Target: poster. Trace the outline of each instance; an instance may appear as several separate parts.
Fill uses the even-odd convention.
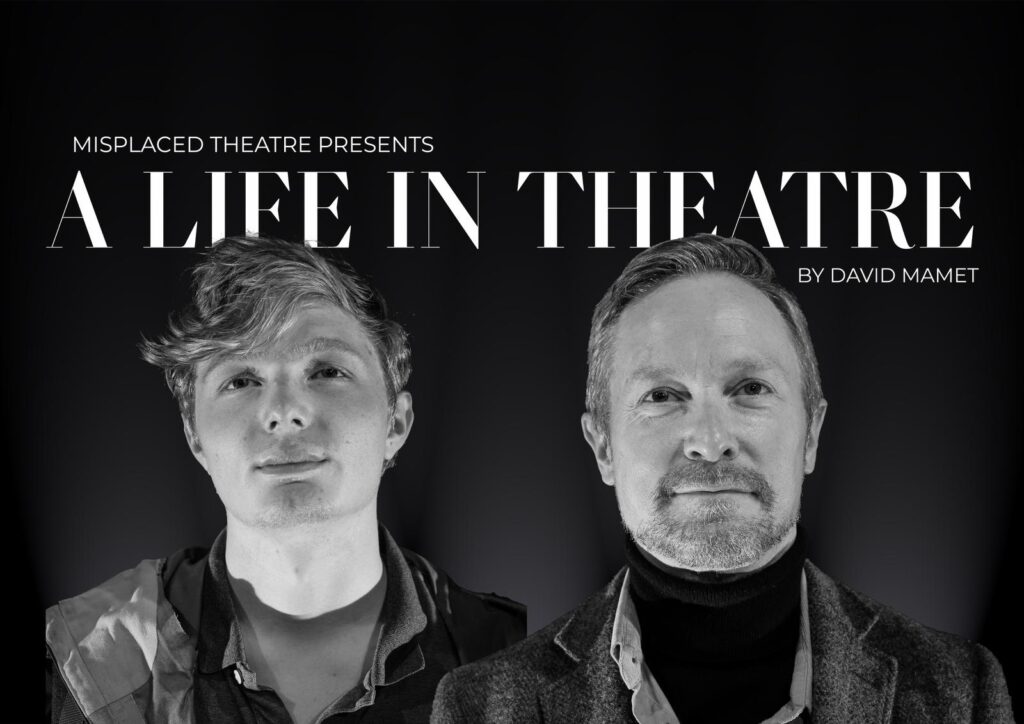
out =
[[[397,465],[381,483],[380,516],[401,543],[423,554],[471,589],[499,592],[528,604],[534,631],[601,587],[622,563],[622,535],[612,493],[603,485],[580,431],[590,313],[638,245],[715,228],[761,247],[808,316],[829,406],[815,472],[805,481],[803,511],[812,557],[828,574],[928,625],[982,642],[998,656],[1019,701],[1021,680],[1012,590],[1020,548],[1013,527],[1022,507],[1013,460],[1021,424],[1015,396],[1020,247],[1014,222],[1020,169],[1019,5],[531,4],[231,5],[17,5],[5,7],[4,136],[7,457],[14,505],[7,528],[19,545],[16,566],[32,611],[83,590],[142,559],[210,542],[223,525],[223,509],[185,444],[176,407],[158,371],[142,362],[135,347],[188,299],[186,270],[219,229],[238,235],[253,218],[262,234],[315,239],[374,280],[412,336],[415,427]],[[310,235],[305,192],[314,172],[319,183]],[[649,183],[649,221],[633,208]],[[80,219],[86,189],[98,229]],[[258,189],[247,220],[247,184]],[[154,194],[164,215],[154,223]]]

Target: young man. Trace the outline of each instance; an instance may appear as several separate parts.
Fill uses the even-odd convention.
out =
[[[405,388],[410,372],[410,353],[404,330],[388,316],[383,298],[346,264],[333,264],[306,247],[272,239],[244,237],[220,240],[194,271],[194,302],[160,339],[142,344],[144,359],[162,368],[179,405],[190,450],[209,475],[225,508],[227,524],[208,553],[187,549],[160,561],[149,561],[47,611],[48,701],[53,722],[226,721],[260,722],[425,721],[438,680],[449,670],[499,649],[525,636],[525,609],[508,599],[465,591],[420,556],[400,548],[377,520],[376,498],[382,472],[392,465],[413,424],[412,398]]]

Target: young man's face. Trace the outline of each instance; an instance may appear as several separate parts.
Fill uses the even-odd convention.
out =
[[[230,519],[255,527],[285,527],[336,519],[374,507],[383,463],[393,457],[404,443],[412,423],[411,395],[399,393],[393,414],[389,407],[381,363],[368,336],[355,317],[331,304],[318,303],[299,307],[281,338],[246,357],[232,356],[201,362],[197,367],[193,453],[210,475]]]
[[[798,515],[803,476],[813,469],[824,403],[810,420],[806,419],[798,354],[785,321],[769,299],[753,286],[729,274],[707,274],[670,281],[626,308],[615,326],[609,383],[610,413],[606,432],[587,414],[583,424],[605,481],[614,485],[623,522],[641,546],[669,565],[699,571],[735,571],[757,566],[790,541]]]

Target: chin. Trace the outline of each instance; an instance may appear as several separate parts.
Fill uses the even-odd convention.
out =
[[[326,499],[322,488],[308,481],[303,480],[280,485],[268,491],[256,509],[250,510],[245,518],[239,516],[242,521],[255,528],[272,529],[283,529],[324,523],[341,518],[344,514],[344,508]]]
[[[723,511],[707,511],[700,519],[681,521],[665,514],[655,514],[630,531],[637,544],[662,561],[674,567],[701,572],[707,571],[728,572],[751,566],[780,544],[795,522],[778,524],[767,518],[746,519],[727,516]]]
[[[342,515],[337,509],[326,506],[316,505],[318,506],[280,507],[269,508],[254,514],[245,522],[255,528],[279,530],[321,524],[340,519]]]

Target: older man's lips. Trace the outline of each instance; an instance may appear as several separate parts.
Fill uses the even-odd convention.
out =
[[[677,490],[673,492],[673,496],[679,496],[695,498],[708,497],[713,497],[723,495],[754,495],[753,491],[745,489],[733,488],[686,488],[688,489]]]

